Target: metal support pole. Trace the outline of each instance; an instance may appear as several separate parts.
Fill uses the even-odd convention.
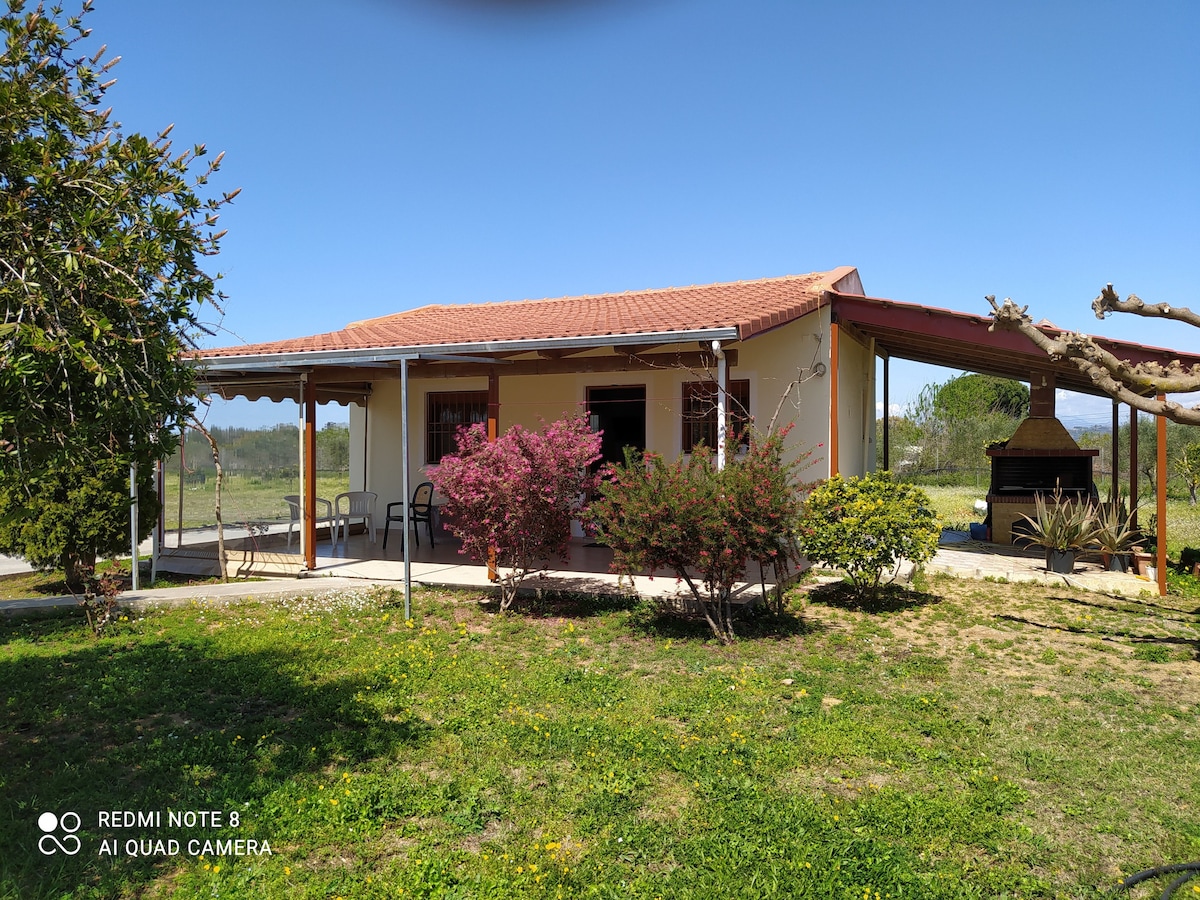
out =
[[[159,513],[152,534],[150,584],[155,585],[157,578],[157,570],[161,549],[164,545],[164,469],[163,462],[160,458],[155,464],[155,473],[156,495],[159,507]]]
[[[302,502],[304,522],[303,532],[306,538],[305,549],[305,566],[308,571],[316,570],[316,422],[316,383],[308,374],[303,377],[304,391],[304,422],[303,439],[304,443],[303,490]]]
[[[404,599],[404,613],[406,621],[411,619],[411,568],[409,524],[412,515],[411,504],[409,464],[409,413],[408,373],[407,358],[402,358],[400,362],[401,387],[402,459],[402,495],[404,500],[403,543]]]

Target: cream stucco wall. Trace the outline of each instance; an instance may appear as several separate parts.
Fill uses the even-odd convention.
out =
[[[845,475],[861,475],[874,467],[875,421],[874,355],[869,347],[858,341],[843,328],[839,340],[839,444],[838,451],[840,472]]]
[[[813,464],[802,473],[806,481],[828,475],[830,367],[828,310],[822,310],[742,343],[727,345],[738,350],[740,363],[729,370],[730,379],[750,379],[750,413],[763,429],[779,407],[778,425],[795,424],[787,440],[792,458],[809,450]],[[647,448],[672,459],[682,451],[681,414],[683,383],[698,380],[698,373],[675,367],[633,372],[513,376],[500,375],[500,430],[517,423],[535,429],[540,417],[548,422],[584,409],[589,387],[645,385]],[[397,379],[375,381],[367,409],[351,406],[351,484],[365,483],[379,495],[380,506],[402,498],[400,383]],[[874,458],[874,362],[870,350],[843,335],[840,345],[839,463],[842,473],[859,475]],[[425,413],[427,392],[487,390],[486,375],[463,378],[409,379],[410,486],[429,479],[429,467],[425,463]],[[363,450],[364,427],[367,438],[365,461]]]

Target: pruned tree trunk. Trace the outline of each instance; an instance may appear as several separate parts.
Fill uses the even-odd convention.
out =
[[[1091,336],[1063,330],[1054,338],[1034,324],[1025,307],[1019,307],[1009,298],[998,304],[993,294],[987,298],[993,310],[993,322],[989,330],[999,329],[1020,332],[1053,359],[1068,359],[1104,393],[1136,409],[1183,424],[1200,426],[1200,407],[1185,407],[1171,399],[1157,400],[1154,395],[1200,391],[1200,365],[1185,368],[1179,361],[1134,363],[1121,359],[1098,345]],[[1147,304],[1134,294],[1122,301],[1109,283],[1092,305],[1097,318],[1103,319],[1113,312],[1123,312],[1151,318],[1164,318],[1200,327],[1200,316],[1185,307],[1173,307],[1166,303]]]
[[[94,571],[96,556],[94,551],[86,558],[73,551],[64,551],[61,558],[61,563],[67,587],[73,594],[83,590],[86,585],[86,578]]]
[[[228,582],[228,575],[227,554],[225,546],[221,505],[222,501],[223,472],[218,444],[208,429],[199,420],[193,419],[192,426],[205,437],[210,446],[215,468],[215,482],[214,509],[217,527],[218,561],[222,582]]]

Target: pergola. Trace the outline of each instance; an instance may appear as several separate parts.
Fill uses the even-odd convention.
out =
[[[877,356],[883,359],[882,389],[884,410],[883,449],[884,466],[889,467],[891,451],[888,425],[889,393],[889,359],[897,358],[1028,382],[1031,388],[1030,416],[1055,417],[1055,391],[1059,388],[1095,396],[1107,396],[1069,359],[1052,359],[1018,332],[991,329],[991,315],[977,315],[877,298],[828,291],[835,324],[870,342]],[[1157,419],[1157,570],[1160,595],[1166,593],[1166,496],[1167,490],[1166,419],[1160,415]],[[1095,342],[1118,357],[1135,363],[1156,362],[1165,365],[1176,359],[1188,366],[1200,363],[1200,356],[1096,336]],[[1131,407],[1129,492],[1130,504],[1136,517],[1138,449],[1137,410]],[[1119,499],[1118,440],[1120,402],[1112,400],[1112,502]],[[1043,322],[1039,327],[1054,335],[1064,330]]]

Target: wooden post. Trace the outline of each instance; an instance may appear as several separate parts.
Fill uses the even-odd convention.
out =
[[[829,457],[829,473],[831,477],[839,473],[839,427],[840,423],[839,394],[839,325],[833,318],[831,313],[830,336],[830,366],[829,370],[830,384],[829,394],[830,398]]]
[[[1166,419],[1164,415],[1158,414],[1157,423],[1156,503],[1157,507],[1156,540],[1157,557],[1156,561],[1159,596],[1165,596],[1167,592],[1166,570],[1167,562],[1166,530],[1167,511],[1166,507],[1167,493],[1167,452]],[[1165,402],[1165,394],[1160,394],[1156,397],[1160,403]]]
[[[1139,497],[1138,434],[1138,410],[1134,407],[1130,407],[1130,414],[1129,463],[1130,493],[1131,525],[1135,530],[1138,526],[1138,516],[1137,512]]]
[[[1110,490],[1111,500],[1114,510],[1120,499],[1119,484],[1119,401],[1114,398],[1112,408],[1111,464],[1111,486]]]
[[[305,568],[311,571],[316,569],[316,430],[315,426],[316,408],[316,385],[311,375],[304,379],[304,495],[302,499],[305,515],[304,525],[306,538],[305,555]]]
[[[499,381],[497,372],[493,367],[488,374],[487,436],[489,443],[497,441],[499,432]],[[489,546],[487,562],[488,581],[495,582],[499,581],[498,564],[495,548]]]
[[[890,421],[889,388],[890,355],[884,355],[883,360],[883,424],[882,428],[883,436],[883,467],[886,471],[890,471]]]

